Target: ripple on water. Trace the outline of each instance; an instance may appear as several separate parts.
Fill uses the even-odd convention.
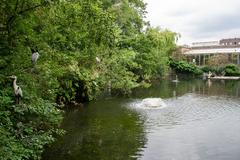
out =
[[[187,94],[178,99],[170,101],[168,101],[167,106],[171,106],[172,112],[177,115],[180,115],[181,119],[185,122],[194,121],[204,121],[219,118],[227,118],[228,115],[232,115],[239,114],[240,112],[236,112],[236,110],[240,111],[240,106],[238,102],[235,100],[222,97],[213,96],[209,97],[205,97],[200,95],[194,94]]]
[[[174,159],[172,158],[181,159],[236,159],[239,155],[239,145],[240,141],[239,137],[240,125],[239,127],[240,119],[240,100],[226,97],[212,96],[209,97],[190,93],[192,94],[186,94],[176,99],[168,99],[164,101],[167,107],[161,110],[147,110],[144,112],[140,110],[146,118],[145,124],[148,134],[147,136],[148,142],[141,158],[143,160],[154,159],[158,160],[160,155],[162,159]]]
[[[142,112],[146,119],[145,123],[148,129],[149,128],[162,127],[166,127],[170,128],[177,125],[181,125],[189,123],[209,121],[220,118],[228,120],[229,116],[233,116],[240,117],[240,104],[238,99],[230,99],[225,97],[211,96],[209,97],[191,93],[190,94],[186,94],[176,99],[171,99],[163,100],[160,98],[149,98],[141,100],[134,100],[129,106],[135,110]],[[151,106],[152,103],[156,104],[159,103],[159,105]]]

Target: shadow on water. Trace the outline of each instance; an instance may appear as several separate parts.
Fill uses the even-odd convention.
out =
[[[137,113],[131,111],[126,108],[119,105],[119,100],[109,100],[107,101],[100,101],[91,103],[87,105],[84,109],[80,110],[75,110],[68,112],[63,123],[62,127],[67,131],[66,135],[61,138],[54,144],[43,154],[43,159],[48,160],[95,160],[102,159],[106,160],[123,159],[125,160],[130,159],[135,159],[140,156],[141,148],[143,148],[146,141],[145,137],[144,132],[143,124],[144,122]]]
[[[58,139],[53,145],[46,149],[43,155],[43,160],[114,160],[143,159],[159,160],[160,159],[225,159],[223,158],[233,159],[240,156],[239,152],[240,138],[238,134],[240,130],[240,106],[239,102],[240,92],[240,81],[205,81],[198,79],[180,79],[178,83],[174,83],[170,80],[163,81],[156,83],[147,89],[143,89],[139,88],[134,91],[131,98],[126,99],[120,98],[115,98],[91,102],[81,109],[69,111],[66,115],[62,126],[67,132],[64,136]],[[158,110],[148,110],[129,107],[129,103],[141,102],[146,98],[161,98],[168,107]]]

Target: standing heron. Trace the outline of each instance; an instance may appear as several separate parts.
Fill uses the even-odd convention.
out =
[[[32,64],[35,65],[39,57],[39,55],[38,50],[31,49],[32,53]]]
[[[16,103],[19,104],[20,98],[21,97],[23,96],[22,91],[22,89],[16,84],[17,78],[17,77],[13,75],[8,78],[14,79],[13,80],[13,87],[16,100]]]

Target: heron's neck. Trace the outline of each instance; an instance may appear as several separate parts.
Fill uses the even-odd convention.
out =
[[[14,79],[13,84],[14,90],[18,89],[17,88],[17,84],[16,83],[17,79]]]

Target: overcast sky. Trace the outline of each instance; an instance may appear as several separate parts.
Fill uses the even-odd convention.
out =
[[[144,2],[148,4],[147,7],[147,19],[152,26],[158,26],[162,28],[166,28],[173,31],[181,34],[181,37],[178,43],[181,44],[191,44],[192,42],[218,40],[224,38],[240,37],[240,0],[144,0]]]

